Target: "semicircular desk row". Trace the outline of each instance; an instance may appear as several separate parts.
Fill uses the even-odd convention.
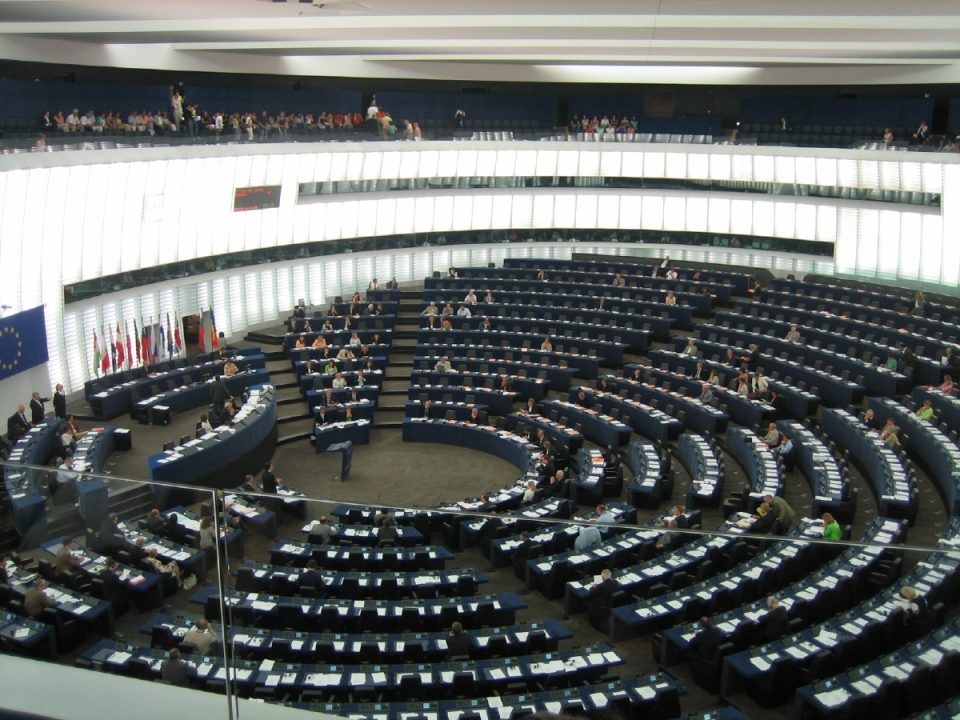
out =
[[[60,452],[60,419],[50,418],[32,428],[15,443],[4,470],[4,482],[10,501],[15,529],[22,537],[32,532],[42,532],[45,527],[47,511],[46,499],[39,486],[44,471],[27,468],[18,468],[17,465],[45,465]],[[51,469],[48,473],[55,474],[58,484],[74,484],[80,515],[88,522],[98,521],[106,514],[108,500],[105,480],[79,474],[83,472],[99,473],[115,448],[115,434],[129,434],[129,430],[118,428],[111,425],[102,425],[90,429],[78,440],[73,453],[74,471],[58,471]],[[120,444],[129,446],[129,440]]]
[[[249,397],[236,414],[232,425],[218,427],[196,438],[147,458],[151,480],[187,485],[202,484],[205,478],[246,455],[270,437],[275,430],[277,418],[277,400],[275,387],[271,384],[248,387]]]

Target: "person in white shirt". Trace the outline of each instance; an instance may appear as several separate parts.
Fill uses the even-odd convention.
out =
[[[550,336],[546,336],[541,344],[540,349],[542,351],[549,352],[553,351],[553,347]]]
[[[336,373],[336,374],[332,382],[332,387],[335,389],[344,389],[347,385],[346,380],[341,373]]]
[[[186,634],[184,638],[184,642],[192,644],[196,647],[201,655],[207,655],[211,647],[217,640],[217,636],[209,622],[206,618],[199,618],[196,623]]]
[[[697,356],[698,352],[698,349],[694,338],[690,337],[687,343],[681,354],[693,357]]]
[[[765,444],[770,447],[778,447],[780,440],[780,434],[774,422],[770,422],[768,426],[768,430],[762,439]]]
[[[66,122],[67,130],[72,132],[81,130],[81,122],[78,109],[73,109],[70,114],[66,117]]]
[[[671,268],[667,271],[666,276],[667,279],[676,280],[678,276],[676,269]]]
[[[461,305],[456,315],[459,317],[471,318],[471,312],[467,305]]]
[[[349,345],[353,347],[360,347],[362,344],[361,340],[357,332],[353,332],[351,336],[349,341]]]
[[[430,301],[429,305],[421,312],[420,316],[435,316],[440,312],[436,305],[435,301]]]
[[[801,336],[795,324],[791,326],[784,339],[791,342],[800,342]]]
[[[752,380],[752,388],[755,394],[762,396],[765,396],[768,390],[768,383],[766,377],[763,375],[762,370],[758,369],[755,373]]]
[[[437,362],[434,367],[434,371],[439,372],[443,372],[448,373],[453,371],[452,366],[447,356],[442,356]]]
[[[477,297],[473,289],[470,289],[464,299],[462,303],[469,305],[473,305],[477,303]]]
[[[533,502],[535,498],[537,490],[536,482],[531,480],[532,481],[528,481],[527,486],[522,497],[522,504],[527,504]]]

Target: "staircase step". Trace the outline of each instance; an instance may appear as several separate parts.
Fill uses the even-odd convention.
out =
[[[296,442],[312,439],[312,433],[308,431],[303,431],[280,437],[279,436],[276,442],[277,446]]]
[[[379,429],[400,429],[404,426],[402,420],[396,421],[385,421],[375,420],[372,427]]]
[[[275,383],[274,384],[277,389],[296,388],[300,388],[300,383],[296,380],[292,380],[294,381],[290,381]]]
[[[278,424],[287,423],[299,420],[310,419],[313,417],[311,413],[307,412],[302,412],[302,413],[278,417],[277,422]]]
[[[284,398],[280,398],[276,401],[278,405],[287,405],[297,403],[301,403],[304,401],[302,395],[297,397]]]
[[[262,345],[283,346],[284,334],[257,332],[249,332],[244,338],[244,340]]]

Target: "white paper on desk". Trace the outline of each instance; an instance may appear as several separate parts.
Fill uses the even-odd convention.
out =
[[[204,663],[197,667],[197,672],[199,677],[205,677],[210,674],[213,669],[213,665],[208,663]]]
[[[278,674],[271,674],[266,678],[265,685],[268,687],[275,687],[279,685],[282,675]]]
[[[454,671],[441,671],[441,680],[445,683],[452,683],[454,675]]]
[[[855,689],[862,694],[867,695],[873,694],[875,690],[875,687],[869,683],[863,680],[852,682],[851,686]]]
[[[131,653],[117,651],[112,653],[106,660],[106,662],[114,664],[122,664],[128,661],[132,657]]]
[[[785,652],[796,659],[803,659],[808,655],[804,650],[796,646],[792,646],[785,649]]]
[[[275,661],[271,659],[266,659],[261,662],[259,667],[260,671],[270,671],[274,668]]]
[[[827,708],[832,708],[841,705],[850,697],[850,693],[845,688],[837,688],[827,692],[820,693],[816,695],[817,699]]]
[[[285,685],[294,685],[297,681],[297,672],[288,672],[284,673],[282,678],[281,683]]]
[[[515,677],[519,677],[523,675],[523,671],[522,668],[516,665],[511,665],[506,667],[507,676],[511,678]]]
[[[385,684],[387,680],[386,674],[381,672],[371,673],[372,682],[375,684]]]
[[[896,666],[885,666],[883,669],[883,673],[890,677],[899,680],[907,679],[908,675],[903,670]]]
[[[298,650],[298,651],[302,649],[304,645],[304,640],[291,640],[290,646],[292,650]]]
[[[257,600],[252,602],[252,608],[256,610],[265,611],[270,611],[274,609],[278,604],[274,602],[264,601]]]
[[[487,703],[489,707],[494,708],[498,708],[503,706],[502,699],[498,696],[489,696],[487,699]]]
[[[352,686],[356,687],[364,685],[366,682],[366,673],[351,673],[349,677],[349,681]]]
[[[918,656],[920,660],[922,660],[932,666],[938,665],[943,657],[943,653],[936,648],[932,648],[927,650]]]
[[[502,669],[498,668],[493,668],[489,670],[489,675],[491,679],[498,680],[504,679],[506,677],[506,673]]]
[[[758,670],[763,671],[767,671],[771,666],[770,662],[761,657],[754,657],[750,659],[751,664],[755,666]]]
[[[85,613],[91,609],[91,606],[87,604],[82,604],[73,609],[75,614],[80,615]]]
[[[642,686],[638,688],[637,687],[637,691],[641,698],[641,699],[648,700],[654,698],[656,695],[656,691],[652,688],[648,686]]]
[[[602,693],[591,693],[589,697],[594,706],[598,708],[602,708],[606,706],[608,702],[607,697]]]
[[[214,679],[226,679],[226,668],[222,666],[217,668],[216,672],[213,674]],[[239,675],[239,670],[238,673]]]
[[[238,669],[235,673],[236,679],[241,681],[245,681],[249,679],[253,671],[250,669]]]

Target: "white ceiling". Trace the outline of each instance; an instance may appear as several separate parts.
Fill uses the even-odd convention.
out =
[[[960,82],[960,0],[848,0],[805,2],[791,0],[531,0],[521,4],[513,0],[328,0],[324,3],[260,0],[0,0],[0,59],[154,69],[380,78],[442,79],[476,81],[726,84],[915,84]]]

